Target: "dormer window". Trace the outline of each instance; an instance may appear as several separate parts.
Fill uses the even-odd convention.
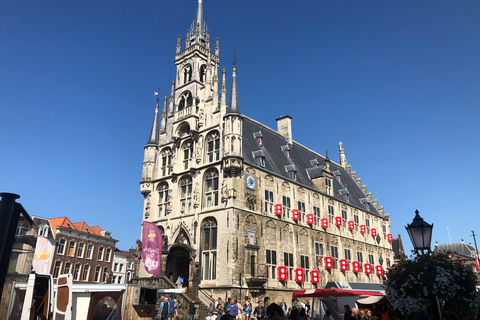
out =
[[[332,180],[330,178],[326,177],[325,180],[325,188],[326,192],[328,195],[332,195]]]
[[[288,144],[281,147],[281,148],[283,152],[285,152],[286,155],[289,159],[290,157],[290,147]]]
[[[44,224],[42,224],[39,228],[38,236],[39,234],[39,236],[48,237],[48,226]]]
[[[349,192],[347,188],[343,189],[338,190],[339,193],[343,198],[346,202],[349,202]]]
[[[265,156],[263,150],[257,150],[252,152],[254,158],[257,164],[264,168],[265,166]]]
[[[335,176],[336,178],[340,183],[341,181],[341,174],[339,170],[335,170],[337,171],[333,171],[334,178]]]
[[[319,163],[317,159],[316,158],[312,160],[310,160],[310,165],[311,163],[312,167],[318,167],[319,165]]]
[[[68,228],[71,229],[72,228],[70,224],[67,224]]]
[[[363,204],[366,210],[369,211],[370,209],[371,200],[368,198],[363,198],[359,199],[361,203],[362,204]]]
[[[253,135],[259,145],[262,146],[263,144],[263,136],[261,131],[257,132],[254,132]]]
[[[295,164],[290,164],[292,165],[287,165],[286,164],[285,169],[289,174],[291,179],[295,181],[297,181],[297,170]]]

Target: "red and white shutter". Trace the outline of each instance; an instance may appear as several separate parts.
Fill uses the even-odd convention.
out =
[[[311,273],[311,279],[312,283],[319,283],[319,271],[317,270],[312,270]]]
[[[355,261],[352,263],[353,267],[353,271],[357,273],[360,272],[360,263],[357,261]]]
[[[297,209],[293,209],[292,212],[292,219],[295,220],[299,220],[299,210]]]
[[[365,266],[365,273],[367,274],[371,274],[372,272],[372,265],[368,263],[366,263]]]
[[[391,234],[389,234],[387,235],[388,241],[392,242],[393,240],[393,235]]]
[[[283,215],[283,211],[282,206],[281,204],[276,204],[275,207],[275,213],[278,217],[279,216]]]
[[[346,259],[342,259],[341,261],[340,259],[340,269],[343,271],[347,271],[348,269],[348,261]]]
[[[314,223],[314,218],[313,214],[307,214],[307,223],[311,225],[315,224]]]
[[[350,230],[354,230],[355,228],[355,226],[354,221],[349,221],[348,223],[348,227]]]
[[[304,274],[304,269],[298,268],[297,268],[295,272],[296,276],[296,282],[304,282],[305,279]]]
[[[374,238],[375,237],[377,236],[377,232],[375,228],[372,228],[371,230],[371,234]]]
[[[328,228],[328,219],[324,218],[322,220],[322,228],[326,228],[324,229]]]
[[[287,272],[287,267],[285,266],[279,266],[278,269],[278,276],[280,281],[287,281],[288,277]]]
[[[337,226],[341,226],[342,224],[342,218],[340,217],[336,217],[335,221],[336,219],[336,224]]]
[[[379,276],[383,276],[383,267],[379,265],[380,266],[376,266],[376,274]]]
[[[325,268],[328,269],[332,269],[333,267],[333,258],[331,257],[325,257]]]
[[[365,225],[361,225],[360,228],[360,232],[362,233],[366,233],[366,226]]]

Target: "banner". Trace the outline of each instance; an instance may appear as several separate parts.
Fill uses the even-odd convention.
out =
[[[162,234],[158,227],[152,223],[147,221],[143,221],[142,244],[142,249],[141,258],[144,263],[146,271],[149,273],[160,277],[161,267],[161,258],[163,242]]]
[[[45,274],[49,274],[51,266],[54,253],[54,247],[50,241],[46,238],[42,236],[38,236],[35,249],[34,258],[32,264],[33,270],[37,273]]]

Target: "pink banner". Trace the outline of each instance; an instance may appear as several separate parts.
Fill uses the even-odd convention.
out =
[[[162,234],[158,227],[152,223],[147,221],[143,221],[142,244],[142,252],[141,256],[145,266],[146,271],[149,273],[160,277],[161,269],[161,258],[163,242]]]

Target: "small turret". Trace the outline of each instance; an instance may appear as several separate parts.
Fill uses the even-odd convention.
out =
[[[160,134],[162,134],[166,132],[166,122],[167,114],[166,116],[167,100],[167,96],[164,97],[164,101],[161,118]]]
[[[150,135],[146,146],[157,146],[159,142],[159,127],[158,110],[159,106],[157,101],[154,118]],[[157,91],[155,94],[158,95]]]
[[[221,102],[220,100],[221,106],[221,113],[224,114],[226,113],[226,96],[227,92],[226,85],[226,70],[227,69],[223,68],[222,73],[221,96]]]
[[[339,163],[343,168],[347,169],[347,160],[345,156],[345,154],[344,147],[342,142],[339,142],[339,159],[340,157]]]
[[[174,92],[175,82],[176,81],[172,80],[171,87],[171,91],[169,99],[169,103],[168,118],[173,117],[174,113]]]

